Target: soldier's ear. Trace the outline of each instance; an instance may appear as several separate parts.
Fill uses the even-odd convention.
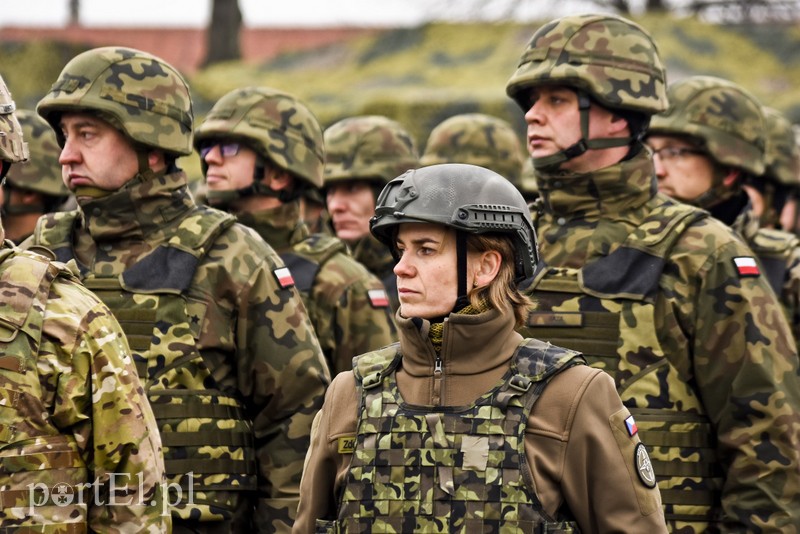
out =
[[[277,191],[285,190],[290,191],[292,190],[294,183],[294,177],[287,171],[268,166],[265,171],[265,178],[271,189]]]
[[[730,168],[726,174],[723,179],[723,184],[727,187],[731,187],[742,177],[742,173],[739,169]]]

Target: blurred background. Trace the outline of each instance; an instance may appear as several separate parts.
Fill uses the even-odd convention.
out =
[[[523,139],[525,129],[521,111],[505,95],[504,87],[529,39],[540,24],[558,16],[587,12],[618,13],[638,22],[652,33],[666,62],[669,82],[697,73],[724,77],[745,86],[765,103],[786,113],[793,122],[800,124],[800,0],[560,0],[289,0],[285,2],[262,0],[138,0],[134,3],[103,0],[28,0],[4,3],[0,15],[0,71],[20,108],[34,108],[72,56],[95,46],[119,45],[137,48],[162,57],[183,72],[191,87],[198,122],[219,97],[238,86],[265,85],[293,93],[310,105],[324,127],[348,115],[381,114],[399,121],[413,133],[422,148],[432,127],[454,114],[481,111],[511,121]],[[191,156],[180,162],[192,178],[200,178],[199,158]]]

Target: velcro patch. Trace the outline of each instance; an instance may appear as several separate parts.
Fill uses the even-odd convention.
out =
[[[287,267],[283,267],[275,270],[273,272],[280,286],[285,289],[286,288],[294,286],[295,283],[290,271]]]
[[[638,443],[635,448],[634,453],[634,461],[636,469],[640,479],[645,486],[652,489],[656,486],[656,478],[651,460],[650,459],[645,446],[643,443]]]
[[[368,291],[368,298],[372,307],[375,308],[385,308],[389,306],[389,300],[386,291],[382,289],[372,289]]]
[[[632,437],[638,433],[638,428],[633,417],[634,416],[630,416],[624,420],[625,425],[629,435]]]
[[[338,438],[338,454],[350,454],[354,453],[355,449],[356,440],[355,436],[346,436]]]
[[[760,276],[760,270],[754,257],[735,257],[733,260],[738,273],[740,277],[756,277]]]

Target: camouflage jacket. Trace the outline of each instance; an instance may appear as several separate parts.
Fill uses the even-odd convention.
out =
[[[321,234],[311,235],[300,217],[298,202],[290,202],[281,207],[256,213],[241,213],[237,215],[240,222],[252,228],[277,251],[290,269],[296,286],[302,296],[321,346],[331,367],[332,374],[351,369],[353,357],[385,346],[396,340],[396,331],[386,291],[381,281],[353,258],[342,241],[334,237]]]
[[[4,532],[44,531],[56,533],[86,531],[115,533],[138,532],[157,534],[169,531],[170,519],[163,493],[164,467],[156,422],[136,373],[125,336],[111,312],[65,268],[38,255],[16,249],[7,242],[0,246],[0,284],[3,297],[0,307],[0,530]]]
[[[182,171],[149,179],[135,178],[113,194],[83,203],[77,213],[52,214],[40,219],[33,241],[55,247],[57,256],[74,256],[86,283],[105,280],[117,284],[107,295],[120,295],[119,286],[131,287],[129,276],[136,272],[137,285],[160,285],[181,277],[184,264],[193,265],[186,286],[159,296],[148,290],[134,297],[134,309],[123,310],[133,336],[136,323],[162,312],[161,300],[172,303],[179,292],[190,324],[179,327],[158,322],[136,340],[144,343],[135,355],[149,373],[155,365],[171,373],[146,381],[156,416],[163,419],[160,430],[194,435],[193,442],[175,443],[176,452],[164,444],[170,481],[194,487],[194,503],[173,507],[173,517],[200,518],[204,521],[234,521],[232,530],[286,531],[290,528],[296,508],[299,481],[313,417],[321,403],[330,374],[300,297],[279,257],[253,230],[237,224],[222,227],[195,264],[190,258],[195,233],[205,232],[201,217],[230,217],[218,211],[195,206]],[[255,485],[233,473],[206,474],[213,464],[249,465],[254,461]],[[187,406],[208,407],[188,419],[177,415],[180,408],[169,405],[177,400]],[[234,426],[243,444],[228,451],[207,446],[229,441]],[[221,417],[225,420],[226,436],[221,435],[214,421]],[[254,492],[236,491],[257,486],[259,495],[252,512]],[[156,396],[166,388],[173,396]],[[152,257],[166,263],[160,269]],[[186,466],[182,469],[170,469],[169,464]],[[255,446],[254,459],[248,452]]]
[[[796,342],[800,341],[800,238],[794,234],[775,229],[761,228],[759,224],[759,218],[755,216],[750,205],[736,218],[732,226],[743,238],[759,259],[764,270],[766,276],[784,308]]]
[[[399,308],[399,298],[397,294],[397,281],[393,269],[396,262],[389,249],[371,235],[367,235],[356,242],[350,244],[353,257],[381,280],[388,293],[393,312],[396,312]]]
[[[797,475],[800,429],[800,380],[796,347],[781,308],[766,279],[747,269],[753,254],[725,224],[657,193],[651,158],[643,151],[632,159],[590,174],[537,174],[541,194],[533,216],[544,266],[539,273],[554,277],[550,285],[564,284],[566,273],[577,270],[578,275],[560,291],[560,304],[532,284],[531,296],[540,300],[530,320],[538,315],[546,298],[551,316],[550,333],[562,332],[568,348],[578,336],[592,350],[602,349],[596,341],[603,328],[615,333],[606,354],[618,369],[612,372],[626,407],[644,409],[646,414],[669,426],[671,414],[682,414],[701,430],[695,447],[708,447],[702,454],[688,442],[675,442],[675,434],[660,432],[655,453],[669,455],[656,463],[667,517],[673,529],[681,528],[681,503],[707,509],[707,520],[717,527],[740,531],[780,531],[800,525],[800,479]],[[656,283],[645,295],[610,293],[587,288],[585,277],[596,264],[618,251],[630,260],[647,257],[648,248],[628,240],[631,235],[646,235],[652,240],[674,240],[665,258],[653,256],[636,265],[625,260],[598,281],[623,280],[629,288],[656,275]],[[673,489],[670,476],[681,476],[679,465],[693,472],[692,462],[707,470],[697,476],[716,477],[712,491],[695,495],[683,483]],[[681,230],[645,221],[654,212],[681,212],[687,227]],[[633,394],[626,387],[644,377],[654,388]],[[593,316],[617,314],[614,324],[592,323]],[[524,334],[538,333],[540,324],[531,324]]]
[[[584,534],[608,532],[666,532],[658,491],[639,480],[635,459],[640,437],[625,430],[625,420],[631,416],[614,390],[613,381],[601,371],[580,364],[561,371],[546,386],[530,412],[525,430],[523,480],[533,488],[545,517],[572,516]],[[390,371],[405,405],[429,421],[443,411],[459,413],[511,377],[512,357],[524,340],[515,330],[512,311],[492,309],[478,315],[450,314],[445,323],[441,353],[442,371],[435,370],[436,353],[428,335],[429,321],[398,317],[399,350],[403,363]],[[303,479],[295,533],[315,533],[315,521],[337,518],[338,500],[354,455],[360,402],[355,373],[341,373],[333,380],[315,424]],[[477,464],[485,465],[490,439],[512,438],[513,431],[506,427],[482,428],[483,436],[461,442],[459,452],[478,460]],[[415,475],[399,482],[394,471],[390,480],[382,478],[361,485],[365,494],[373,488],[395,491],[402,507],[402,495],[415,493],[422,477]],[[436,484],[443,488],[451,480],[447,475],[463,476],[453,465],[456,459],[443,450],[423,450],[438,460]],[[424,497],[424,505],[434,501],[438,513],[455,502],[434,485]],[[381,443],[378,453],[399,458],[403,453]],[[444,448],[456,427],[448,427],[437,443]],[[501,485],[502,474],[489,466],[485,474]],[[551,345],[551,349],[562,358],[575,357],[575,353]],[[457,486],[461,498],[474,492],[469,483]],[[487,514],[488,519],[499,519],[499,510],[493,506]],[[429,458],[408,465],[419,469],[431,462]],[[483,512],[479,496],[470,505]],[[425,532],[450,532],[447,528],[433,527]],[[486,491],[497,491],[490,481],[485,487]],[[407,503],[409,511],[418,503]],[[387,401],[386,410],[395,408]]]

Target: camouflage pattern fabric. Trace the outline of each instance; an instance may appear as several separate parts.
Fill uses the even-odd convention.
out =
[[[7,176],[7,181],[18,188],[37,192],[54,197],[67,197],[70,193],[63,181],[59,159],[61,149],[58,144],[55,134],[47,122],[30,110],[17,110],[16,114],[20,124],[24,138],[28,145],[32,158],[23,164],[12,166]]]
[[[665,110],[667,106],[665,70],[656,46],[647,31],[629,20],[613,15],[588,14],[563,17],[542,26],[532,37],[521,57],[517,69],[506,84],[506,93],[518,102],[525,112],[530,108],[527,95],[530,86],[546,84],[565,85],[585,91],[600,103],[611,109],[624,109],[652,114]]]
[[[118,191],[102,198],[84,201],[77,214],[53,214],[40,220],[33,242],[52,246],[57,254],[69,253],[76,259],[86,281],[109,279],[132,294],[125,319],[145,327],[129,338],[143,344],[133,355],[146,364],[149,378],[147,385],[156,416],[170,432],[195,434],[195,441],[175,442],[164,452],[174,465],[184,465],[183,471],[169,473],[169,480],[183,487],[184,503],[172,509],[175,524],[234,532],[259,531],[289,531],[296,511],[299,481],[313,417],[320,407],[330,375],[299,294],[287,281],[280,257],[253,231],[236,223],[223,229],[196,256],[192,248],[203,241],[196,236],[209,230],[201,221],[217,210],[200,211],[190,196],[183,171],[150,179],[135,178]],[[218,446],[230,439],[230,419],[246,441],[234,447]],[[253,486],[241,468],[253,460],[258,493],[246,489]],[[189,326],[154,320],[153,312],[164,318],[188,316]],[[193,416],[181,421],[180,413],[196,403]],[[189,454],[179,464],[172,448]],[[254,458],[247,458],[248,441],[254,445]],[[184,282],[183,291],[166,290],[167,286],[179,287]],[[219,465],[230,465],[228,472],[218,472]],[[165,374],[151,375],[151,369],[159,369]],[[161,309],[161,302],[175,312]]]
[[[299,202],[290,202],[278,208],[255,213],[243,213],[238,216],[240,222],[252,228],[276,249],[290,269],[296,286],[302,296],[321,346],[334,374],[351,369],[353,357],[388,345],[397,339],[393,316],[385,288],[379,279],[351,256],[345,244],[337,238],[321,234],[312,235],[300,220]]]
[[[431,132],[419,164],[423,166],[445,163],[464,163],[484,167],[494,171],[507,179],[518,188],[521,188],[522,167],[527,156],[517,133],[508,122],[496,117],[479,113],[468,113],[451,117],[438,124]]]
[[[573,532],[578,526],[572,522],[548,517],[524,473],[525,466],[525,435],[530,411],[550,378],[560,371],[583,361],[579,354],[535,340],[528,340],[514,353],[512,369],[500,384],[482,396],[470,406],[450,410],[433,408],[425,411],[409,408],[400,395],[393,370],[400,364],[399,345],[360,357],[355,365],[361,399],[355,449],[340,500],[338,521],[341,531],[433,532]],[[488,457],[470,454],[470,443],[486,442]]]
[[[346,118],[328,127],[324,132],[324,141],[326,149],[326,158],[324,170],[324,182],[326,186],[334,182],[359,179],[378,182],[381,186],[408,170],[419,166],[419,156],[416,142],[404,127],[397,122],[386,117],[369,115]]]
[[[732,226],[742,237],[758,258],[761,265],[763,275],[767,278],[772,288],[782,305],[794,336],[795,342],[800,341],[800,238],[792,233],[761,227],[758,219],[749,206],[737,218]]]
[[[287,170],[314,188],[320,188],[323,184],[322,172],[325,155],[322,130],[315,116],[309,108],[292,95],[266,87],[248,87],[231,91],[218,100],[195,132],[195,145],[198,149],[206,142],[221,138],[229,138],[243,140],[263,157],[282,169]]]
[[[56,534],[88,531],[115,533],[138,532],[156,534],[168,532],[171,524],[164,492],[164,467],[156,422],[138,378],[124,334],[108,309],[63,266],[7,245],[0,247],[0,287],[4,296],[0,309],[0,529],[4,532],[46,532]]]
[[[37,113],[50,123],[63,147],[64,141],[58,123],[63,112],[93,110],[136,142],[149,147],[162,149],[176,155],[189,155],[192,151],[193,110],[190,91],[184,78],[171,66],[156,56],[135,49],[119,47],[102,47],[83,52],[69,61],[48,93],[37,104]]]
[[[0,160],[11,163],[15,163],[24,161],[28,159],[28,148],[27,143],[23,141],[23,136],[21,128],[17,118],[15,114],[16,106],[6,85],[1,76],[0,79],[0,132],[4,133],[0,137]]]
[[[795,135],[792,124],[786,116],[774,108],[764,106],[762,110],[764,116],[767,135],[766,139],[765,168],[763,178],[773,180],[786,186],[797,187],[800,183],[800,148],[795,139]]]
[[[677,135],[688,136],[701,142],[701,147],[719,164],[743,170],[754,175],[760,175],[764,170],[764,157],[766,144],[765,123],[758,100],[743,88],[724,79],[708,76],[693,76],[672,84],[668,87],[669,110],[652,117],[648,135]]]
[[[630,160],[589,174],[537,173],[541,196],[533,215],[544,265],[528,291],[538,304],[524,333],[578,350],[585,346],[587,359],[613,375],[624,403],[636,418],[643,442],[650,447],[668,524],[673,532],[700,532],[723,528],[746,531],[792,531],[800,522],[800,480],[796,475],[800,430],[796,415],[800,409],[797,351],[786,320],[766,279],[739,271],[735,259],[752,257],[752,252],[723,224],[657,193],[652,163],[645,151]],[[662,239],[675,231],[679,237],[666,248]]]
[[[400,305],[397,290],[397,280],[393,270],[396,262],[389,248],[370,234],[364,237],[351,245],[351,251],[354,259],[364,266],[372,273],[379,278],[386,289],[393,312],[397,311]]]

